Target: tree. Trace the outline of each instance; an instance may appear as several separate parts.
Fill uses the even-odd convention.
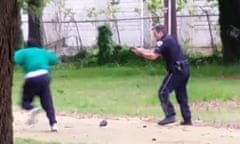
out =
[[[20,13],[21,9],[21,4],[20,6],[19,1],[17,1],[18,3],[17,2],[18,8],[18,16],[19,22],[18,26],[19,24],[18,31],[18,40],[17,45],[15,49],[17,50],[23,47],[24,46],[24,42],[23,33],[21,29],[21,20],[20,22],[21,18],[21,11]]]
[[[240,28],[240,18],[239,20],[240,14],[240,1],[238,0],[233,0],[229,1],[223,0],[218,0],[219,2],[220,20],[219,18],[220,28],[220,34],[223,46],[223,50],[222,48],[223,54],[223,58],[224,62],[228,63],[233,62],[239,59],[240,57],[240,45],[239,32],[238,32]]]
[[[177,38],[177,27],[176,12],[176,2],[175,0],[171,0],[171,10],[170,12],[169,5],[170,4],[169,0],[164,0],[164,7],[167,8],[167,9],[164,15],[164,22],[165,26],[168,30],[172,30],[167,32],[172,34],[170,35],[172,35]],[[171,11],[171,26],[169,29],[169,19],[168,15],[170,14]]]
[[[17,0],[20,8],[21,8],[25,11],[27,11],[28,15],[28,39],[31,38],[35,38],[38,45],[43,46],[43,38],[42,33],[43,29],[42,24],[42,13],[44,6],[51,0]]]
[[[18,27],[18,16],[17,1],[15,0],[1,0],[0,3],[0,11],[1,15],[0,22],[0,73],[0,140],[1,144],[13,144],[13,132],[12,121],[13,123],[12,109],[11,90],[13,74],[13,54],[17,43]]]
[[[76,42],[78,50],[78,54],[79,53],[84,51],[84,47],[83,46],[81,37],[80,32],[77,21],[75,19],[75,14],[71,8],[66,7],[66,0],[52,0],[52,4],[54,5],[56,10],[54,12],[53,10],[54,16],[55,17],[51,20],[55,21],[54,25],[54,29],[57,35],[57,41],[52,43],[53,44],[57,44],[53,47],[59,47],[58,44],[60,40],[61,42],[61,46],[65,45],[66,44],[65,41],[66,39],[71,37],[73,36],[68,36],[69,34],[70,33],[66,31],[65,32],[64,27],[68,27],[72,25],[73,24],[75,25],[76,31],[78,36],[74,38],[76,38]],[[62,23],[62,21],[69,21],[69,23]],[[51,46],[51,43],[50,44]]]
[[[118,44],[121,44],[120,34],[118,22],[116,14],[120,11],[120,7],[119,9],[118,4],[120,4],[120,1],[118,0],[114,0],[110,3],[108,2],[106,7],[102,9],[91,8],[87,10],[87,16],[90,18],[95,18],[95,20],[96,20],[98,16],[102,15],[106,17],[106,19],[111,20],[109,21],[114,23],[113,24],[111,23],[108,24],[113,28],[115,26],[117,36]]]
[[[156,24],[160,23],[159,19],[160,15],[160,11],[159,10],[164,8],[165,6],[166,8],[169,0],[144,0],[147,5],[147,7],[153,18],[152,21],[153,19],[153,25]],[[173,2],[175,5],[177,11],[178,11],[184,8],[186,4],[189,1],[187,0],[176,0],[176,3],[174,0]]]
[[[153,25],[159,24],[160,22],[160,17],[159,19],[160,14],[158,10],[163,8],[163,0],[146,0],[145,3],[147,4],[147,8],[151,14],[153,23]]]
[[[29,30],[28,39],[33,38],[35,38],[39,46],[43,46],[43,42],[42,29],[42,12],[45,5],[46,0],[29,0],[28,2],[27,0],[28,12],[28,24]]]

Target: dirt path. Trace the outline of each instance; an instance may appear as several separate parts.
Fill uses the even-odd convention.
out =
[[[100,128],[98,125],[101,119],[96,117],[75,118],[70,116],[58,116],[59,126],[60,129],[58,133],[53,133],[49,132],[48,124],[44,113],[41,113],[38,117],[38,123],[32,126],[25,125],[28,115],[21,111],[14,111],[14,132],[15,137],[22,138],[33,139],[43,141],[48,141],[59,142],[63,144],[71,143],[72,144],[77,144],[81,143],[88,144],[240,144],[240,130],[236,129],[222,128],[205,127],[201,126],[196,126],[186,127],[180,126],[176,123],[169,126],[157,126],[155,121],[148,121],[147,119],[131,118],[118,118],[114,117],[108,119],[108,123],[107,127]]]

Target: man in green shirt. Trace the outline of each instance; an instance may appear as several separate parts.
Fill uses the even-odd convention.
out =
[[[19,65],[23,68],[25,76],[25,81],[23,87],[22,97],[21,104],[22,108],[29,111],[31,115],[31,116],[28,121],[29,124],[32,124],[34,122],[36,114],[39,113],[40,109],[33,106],[32,103],[35,96],[39,96],[42,108],[43,108],[47,115],[51,129],[51,131],[56,131],[58,130],[57,123],[55,116],[55,111],[54,109],[52,97],[50,89],[50,77],[49,73],[50,65],[53,65],[58,63],[58,59],[56,55],[55,54],[44,49],[39,47],[36,43],[34,39],[30,39],[27,44],[27,48],[19,50],[15,52],[14,59],[15,63]]]

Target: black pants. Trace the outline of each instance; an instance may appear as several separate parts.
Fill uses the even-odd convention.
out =
[[[173,72],[169,72],[166,77],[165,77],[161,86],[159,90],[159,97],[163,111],[164,111],[166,117],[174,116],[175,115],[175,111],[173,106],[169,100],[169,94],[173,91],[175,91],[176,97],[178,102],[180,106],[181,113],[184,120],[187,121],[191,120],[191,114],[190,109],[188,103],[188,98],[186,86],[189,78],[189,70],[188,66],[181,70],[177,70]]]
[[[39,96],[42,108],[44,109],[46,113],[49,120],[50,125],[52,125],[55,123],[56,123],[55,113],[53,103],[52,96],[50,90],[50,80],[48,74],[47,74],[36,77],[26,79],[24,84],[23,87],[23,91],[22,100],[21,104],[23,109],[29,110],[35,107],[32,104],[33,100],[35,96]]]

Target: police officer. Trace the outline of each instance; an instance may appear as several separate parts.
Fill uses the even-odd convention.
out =
[[[135,47],[131,50],[137,55],[143,57],[150,60],[154,60],[161,56],[162,56],[166,64],[167,74],[163,81],[161,86],[159,90],[159,97],[161,104],[163,110],[165,114],[165,118],[157,123],[160,125],[164,125],[176,122],[175,121],[175,112],[174,108],[172,104],[169,100],[169,96],[172,91],[175,91],[176,97],[180,107],[183,120],[180,124],[183,125],[191,125],[192,123],[191,118],[191,114],[190,109],[188,103],[188,98],[186,86],[189,78],[189,65],[188,61],[184,55],[180,46],[176,39],[172,36],[167,34],[165,28],[161,25],[157,25],[152,29],[153,35],[157,41],[157,47],[153,50]]]

